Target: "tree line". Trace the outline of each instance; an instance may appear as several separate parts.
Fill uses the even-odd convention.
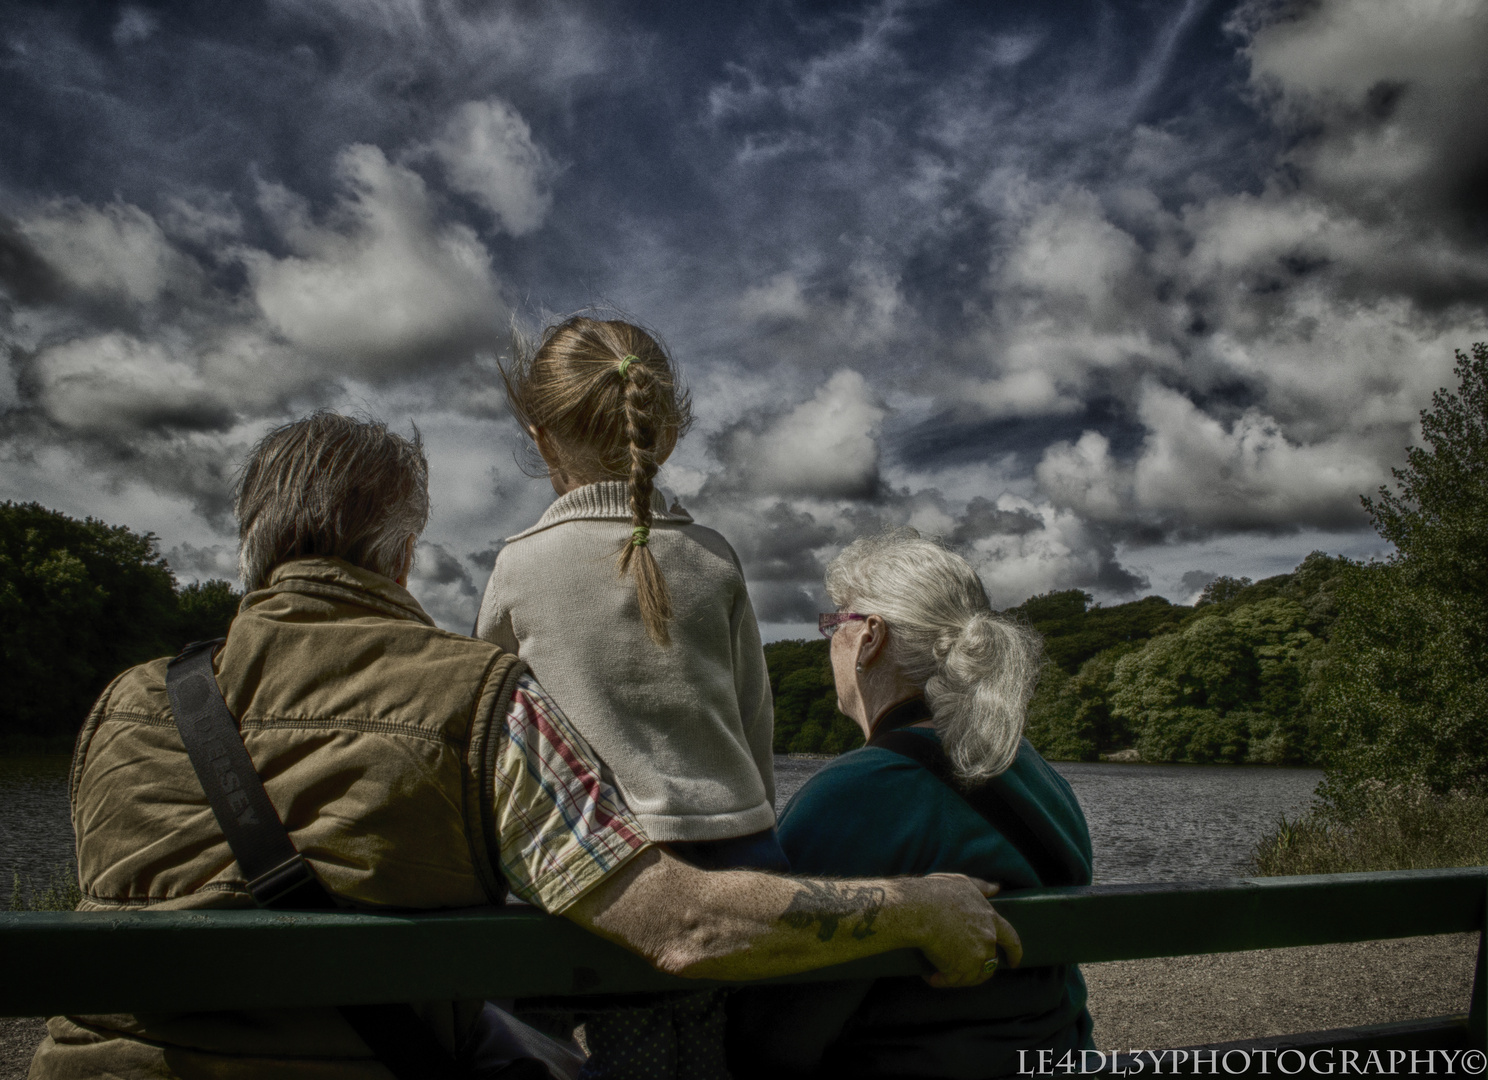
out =
[[[66,749],[96,697],[113,677],[131,665],[177,652],[184,643],[223,635],[241,597],[228,582],[217,580],[179,586],[158,549],[157,538],[90,518],[80,521],[35,503],[0,502],[0,659],[0,740],[12,746]]]

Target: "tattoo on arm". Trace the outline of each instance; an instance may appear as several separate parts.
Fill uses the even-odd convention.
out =
[[[886,898],[885,889],[878,887],[837,885],[829,882],[799,882],[800,888],[781,917],[781,921],[791,929],[804,930],[819,924],[817,935],[819,941],[825,942],[833,939],[844,919],[849,922],[851,936],[858,941],[875,934],[874,923],[881,912]]]

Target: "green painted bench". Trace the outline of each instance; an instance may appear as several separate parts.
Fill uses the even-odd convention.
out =
[[[702,984],[660,974],[629,953],[587,934],[564,920],[520,907],[411,915],[234,911],[111,914],[0,912],[0,1016],[195,1010],[346,1004],[443,998],[529,998],[694,988]],[[1028,965],[1189,955],[1475,931],[1480,933],[1476,976],[1468,1015],[1336,1032],[1304,1033],[1265,1045],[1396,1046],[1488,1048],[1484,939],[1488,867],[1462,869],[1247,879],[1216,882],[1041,889],[997,898],[997,907],[1021,933]],[[920,974],[928,969],[918,953],[902,951],[792,977],[786,981]]]

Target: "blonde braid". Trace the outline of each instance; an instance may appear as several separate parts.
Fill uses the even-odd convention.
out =
[[[628,571],[635,576],[640,614],[649,636],[659,645],[670,645],[668,625],[672,617],[671,601],[666,581],[649,547],[649,534],[653,519],[652,498],[657,470],[656,449],[659,432],[654,406],[655,376],[644,362],[635,362],[628,355],[617,370],[624,383],[624,408],[625,434],[630,459],[628,481],[633,530],[631,538],[619,553],[619,570],[622,575]]]

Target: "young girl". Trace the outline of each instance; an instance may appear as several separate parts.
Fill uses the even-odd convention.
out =
[[[511,410],[537,445],[558,498],[532,527],[510,538],[495,562],[478,617],[476,635],[521,655],[601,758],[649,837],[699,866],[788,870],[774,828],[771,694],[759,634],[737,556],[721,535],[695,523],[680,505],[668,505],[654,487],[655,474],[691,423],[690,404],[664,351],[652,336],[630,323],[574,316],[546,330],[536,350],[521,349],[504,375]],[[649,1008],[592,1014],[585,1024],[591,1055],[584,1076],[722,1076],[722,1007],[689,995]]]

